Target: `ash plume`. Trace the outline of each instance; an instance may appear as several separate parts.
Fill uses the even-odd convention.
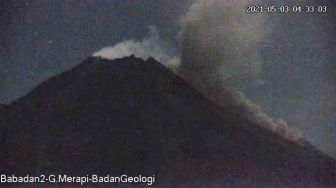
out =
[[[260,106],[256,104],[249,99],[242,93],[231,86],[236,85],[262,85],[264,82],[261,73],[261,67],[264,61],[261,54],[262,41],[268,38],[268,32],[272,29],[266,25],[267,18],[265,14],[247,14],[245,10],[250,1],[244,0],[240,1],[222,0],[198,0],[191,5],[188,11],[181,19],[182,28],[179,36],[181,44],[180,64],[178,69],[174,69],[179,75],[189,82],[211,100],[223,107],[229,107],[235,109],[241,109],[243,113],[249,120],[274,131],[285,138],[292,140],[296,140],[301,138],[301,133],[293,129],[288,128],[287,123],[283,120],[276,121],[262,111]],[[261,4],[263,1],[255,1],[254,4]]]
[[[265,37],[267,29],[265,25],[266,18],[264,14],[247,14],[245,11],[249,1],[245,0],[241,1],[221,0],[198,0],[192,4],[188,11],[182,18],[182,29],[180,34],[181,44],[181,59],[182,63],[180,69],[183,74],[187,74],[202,80],[199,82],[207,82],[212,85],[218,85],[229,84],[235,82],[247,82],[251,81],[255,83],[261,79],[260,75],[262,60],[258,50],[260,41]]]

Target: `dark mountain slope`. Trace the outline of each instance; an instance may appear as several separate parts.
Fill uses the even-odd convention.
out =
[[[5,109],[7,105],[1,104],[0,105],[0,111],[4,110]]]
[[[6,110],[7,106],[8,105],[0,104],[0,120],[1,122],[1,117],[3,117],[3,115],[1,114],[5,113],[5,108]]]
[[[332,187],[335,183],[335,161],[314,150],[283,139],[272,132],[250,122],[238,113],[236,109],[227,109],[216,106],[163,66],[151,58],[145,61],[132,56],[112,61],[98,58],[89,58],[78,66],[43,83],[26,96],[11,104],[1,116],[1,169],[4,173],[41,174],[55,173],[78,174],[108,174],[119,175],[124,173],[133,174],[156,175],[160,185],[191,184],[209,186],[214,185],[240,187],[294,186],[299,187]]]

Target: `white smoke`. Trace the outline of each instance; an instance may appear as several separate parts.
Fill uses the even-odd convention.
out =
[[[114,59],[132,55],[146,59],[151,56],[156,59],[160,62],[167,62],[171,59],[169,54],[170,54],[168,46],[160,37],[159,34],[154,26],[149,26],[149,36],[141,41],[128,40],[115,44],[114,46],[106,47],[94,53],[93,52],[93,56],[100,57],[108,59]]]
[[[177,73],[178,70],[181,64],[181,61],[179,57],[175,56],[171,58],[166,62],[167,69],[168,68],[174,72]]]

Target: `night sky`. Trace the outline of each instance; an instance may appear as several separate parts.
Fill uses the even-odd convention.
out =
[[[165,40],[173,45],[177,45],[176,33],[178,32],[179,23],[178,18],[184,11],[187,7],[187,2],[182,2],[177,0],[169,1],[143,0],[132,1],[132,0],[119,1],[103,0],[96,1],[86,0],[77,1],[77,0],[62,1],[54,0],[47,1],[43,0],[26,1],[22,0],[0,0],[0,76],[1,80],[0,91],[0,103],[7,103],[25,94],[35,86],[47,78],[70,68],[79,63],[96,51],[103,47],[111,45],[124,39],[140,39],[146,36],[150,25],[155,25]]]
[[[24,95],[40,83],[52,76],[71,68],[102,48],[127,40],[141,41],[149,35],[151,28],[154,29],[169,56],[180,56],[181,17],[186,14],[194,1],[170,0],[101,0],[97,1],[89,0],[0,0],[0,103],[8,104],[12,101]],[[258,58],[262,61],[258,85],[245,82],[235,82],[231,84],[234,88],[241,91],[254,102],[260,105],[265,112],[275,118],[284,118],[290,126],[301,129],[307,139],[326,152],[336,157],[336,102],[336,66],[335,35],[336,31],[335,20],[335,4],[331,1],[324,1],[328,8],[328,14],[298,14],[268,15],[265,30],[269,29],[267,37],[261,37],[261,43],[258,47],[260,54]],[[308,4],[313,1],[304,1]],[[294,1],[282,1],[288,3]]]

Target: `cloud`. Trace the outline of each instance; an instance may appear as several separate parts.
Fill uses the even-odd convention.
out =
[[[219,105],[235,111],[244,116],[251,121],[261,126],[274,131],[283,137],[289,140],[297,140],[301,138],[301,133],[295,130],[288,128],[287,123],[281,119],[277,121],[262,111],[261,107],[252,101],[241,92],[235,90],[243,85],[259,87],[264,84],[261,72],[261,68],[264,62],[262,55],[261,57],[263,41],[267,41],[270,27],[266,25],[267,18],[265,14],[248,14],[245,12],[246,6],[252,1],[246,0],[237,1],[229,0],[197,0],[192,4],[187,12],[181,19],[182,28],[179,37],[181,44],[181,55],[178,62],[178,74],[190,83],[211,100]],[[254,1],[253,4],[263,3],[261,1]]]
[[[108,59],[112,59],[119,58],[127,56],[134,55],[145,59],[151,56],[158,60],[160,62],[168,62],[171,58],[169,54],[171,54],[168,45],[160,38],[159,34],[154,26],[149,26],[149,36],[140,41],[136,41],[131,39],[115,44],[114,46],[106,47],[94,53],[93,52],[93,56],[100,57]]]
[[[247,14],[245,10],[250,1],[246,0],[236,1],[230,0],[197,0],[192,4],[187,12],[181,19],[182,28],[179,36],[181,43],[181,49],[180,66],[178,72],[180,75],[190,82],[204,94],[217,103],[223,106],[230,106],[236,108],[243,108],[248,118],[273,130],[276,124],[270,117],[260,111],[260,107],[252,102],[240,92],[234,91],[231,87],[232,85],[249,84],[262,85],[263,81],[260,74],[262,61],[258,48],[259,43],[266,34],[265,32],[266,28],[264,24],[266,20],[264,14]]]
[[[213,84],[219,84],[235,82],[248,82],[252,80],[260,84],[260,76],[262,60],[258,49],[260,40],[265,36],[266,29],[264,24],[266,19],[265,14],[248,14],[245,12],[246,6],[251,1],[245,0],[238,1],[228,0],[198,0],[192,4],[188,11],[182,18],[182,29],[180,34],[181,44],[181,71],[186,72],[185,74],[194,74],[195,78],[206,79]]]

